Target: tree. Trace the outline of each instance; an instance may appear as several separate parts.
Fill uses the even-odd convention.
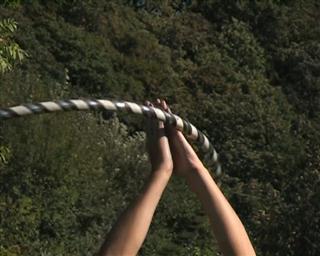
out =
[[[13,34],[17,28],[17,23],[12,19],[5,19],[0,22],[0,78],[1,74],[7,71],[12,70],[14,63],[18,61],[22,61],[26,55],[27,55],[25,51],[21,49],[17,43],[12,39]],[[5,163],[9,153],[9,149],[6,147],[0,145],[0,166]]]
[[[3,73],[7,71],[12,70],[14,63],[19,62],[20,62],[27,56],[26,52],[22,49],[20,47],[13,39],[13,34],[17,29],[17,24],[14,20],[9,18],[10,19],[5,19],[1,21],[0,22],[0,73]]]
[[[64,98],[97,97],[132,100],[138,102],[156,97],[164,97],[169,101],[174,112],[188,119],[207,134],[216,146],[223,164],[222,187],[248,229],[258,253],[265,255],[315,255],[319,248],[319,167],[320,87],[319,6],[317,0],[267,1],[196,0],[190,1],[175,0],[117,1],[84,0],[26,1],[7,1],[7,6],[0,9],[0,17],[13,17],[19,23],[20,33],[13,34],[14,27],[7,31],[6,43],[19,42],[30,55],[25,65],[18,65],[11,71],[0,76],[0,106]],[[0,124],[0,160],[0,245],[0,255],[60,254],[79,255],[94,251],[102,234],[106,233],[115,218],[138,190],[142,179],[140,171],[146,169],[146,160],[142,150],[143,138],[135,132],[142,129],[141,120],[125,115],[117,115],[125,124],[104,122],[111,116],[73,113],[56,115],[9,120]],[[172,181],[162,202],[140,255],[211,255],[216,250],[200,207],[179,181]],[[18,58],[9,62],[11,67],[20,62]],[[29,247],[23,248],[18,241],[22,239]]]

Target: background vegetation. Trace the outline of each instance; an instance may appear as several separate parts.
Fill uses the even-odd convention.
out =
[[[320,57],[319,3],[315,0],[269,0],[261,1],[133,0],[127,1],[71,0],[33,1],[29,0],[1,1],[0,14],[0,107],[29,102],[66,98],[91,97],[119,99],[140,102],[157,97],[167,98],[174,110],[208,134],[221,154],[224,174],[219,180],[222,189],[230,200],[246,226],[258,255],[317,255],[320,249]],[[0,123],[0,255],[92,255],[97,249],[116,218],[138,192],[149,169],[144,147],[143,120],[130,117],[111,117],[102,113],[66,113],[24,118]],[[200,206],[181,181],[175,178],[169,186],[159,207],[141,255],[211,255],[218,251]]]

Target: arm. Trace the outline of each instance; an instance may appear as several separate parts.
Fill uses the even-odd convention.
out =
[[[198,168],[191,170],[189,174],[186,177],[188,185],[197,196],[201,202],[209,218],[213,232],[217,240],[222,253],[225,255],[240,255],[247,256],[256,255],[245,229],[239,218],[212,178],[207,169],[202,166]]]
[[[172,174],[172,160],[168,140],[164,133],[163,124],[155,121],[150,121],[147,125],[147,144],[152,167],[152,171],[141,193],[138,197],[120,217],[112,229],[100,250],[99,255],[104,256],[136,255],[140,248],[146,236],[157,205],[166,186]]]
[[[134,203],[125,211],[114,226],[109,235],[108,238],[102,247],[99,255],[108,255],[113,256],[128,255],[136,255],[142,244],[146,236],[154,213],[161,196],[168,182],[170,176],[160,170],[151,174],[143,189],[142,193],[138,197]]]
[[[203,165],[194,151],[181,132],[180,132],[168,126],[168,134],[170,146],[174,164],[174,172],[179,175],[185,178],[189,186],[201,202],[205,211],[209,218],[211,226],[220,248],[224,255],[236,255],[251,256],[256,254],[249,239],[244,227],[239,218],[216,184],[208,171]],[[162,103],[162,108],[166,111],[170,111],[164,101]]]

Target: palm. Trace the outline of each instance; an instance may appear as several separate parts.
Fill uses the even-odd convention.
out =
[[[163,122],[160,122],[156,120],[151,120],[147,119],[147,130],[146,128],[147,135],[147,148],[149,156],[153,171],[162,170],[172,171],[173,164],[168,139],[165,134]],[[148,107],[153,107],[152,103],[147,103]]]
[[[202,163],[195,152],[192,147],[185,138],[181,132],[170,126],[166,127],[166,128],[169,139],[171,153],[173,161],[174,171],[177,175],[184,176],[194,169],[201,167]],[[161,107],[164,111],[171,112],[167,105],[165,101],[161,101]]]
[[[169,137],[171,152],[174,164],[174,171],[177,175],[184,176],[188,174],[188,172],[200,167],[202,164],[195,152],[191,146],[185,138],[180,131],[170,131],[169,133]],[[169,128],[172,129],[174,128]]]

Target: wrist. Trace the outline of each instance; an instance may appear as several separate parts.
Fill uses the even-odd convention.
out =
[[[201,164],[202,165],[196,166],[191,169],[186,173],[185,178],[188,184],[192,186],[196,181],[197,180],[205,173],[209,171]]]
[[[184,173],[184,178],[187,180],[192,179],[196,176],[197,176],[202,172],[206,170],[206,169],[202,163],[201,162],[198,164],[196,164],[189,168],[189,170]]]
[[[159,179],[169,180],[173,172],[173,170],[172,169],[164,168],[159,168],[152,170],[151,175],[153,177]]]

